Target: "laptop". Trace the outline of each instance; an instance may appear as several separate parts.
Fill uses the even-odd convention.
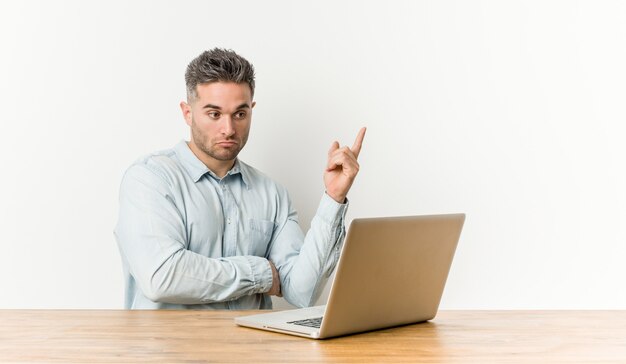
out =
[[[465,218],[465,214],[368,218],[359,218],[352,221],[344,244],[326,305],[237,317],[234,322],[238,325],[316,339],[322,339],[431,320],[436,315]]]

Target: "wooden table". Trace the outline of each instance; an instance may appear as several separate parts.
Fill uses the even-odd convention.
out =
[[[405,362],[428,363],[626,363],[626,311],[443,311],[431,322],[332,339],[319,341],[239,327],[234,324],[233,317],[254,312],[212,311],[133,311],[111,310],[0,310],[0,362],[93,363],[111,362],[178,363],[243,362],[249,363],[276,362],[338,362],[361,363],[377,362],[400,363]]]

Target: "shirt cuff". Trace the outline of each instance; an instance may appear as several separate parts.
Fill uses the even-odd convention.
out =
[[[268,260],[262,257],[254,256],[246,256],[247,260],[250,265],[252,275],[253,283],[253,293],[266,293],[271,289],[272,285],[272,271]]]
[[[348,199],[346,197],[345,203],[341,204],[337,202],[332,198],[325,192],[324,192],[316,213],[316,216],[320,217],[323,221],[331,225],[334,225],[343,220],[347,211],[349,203]]]

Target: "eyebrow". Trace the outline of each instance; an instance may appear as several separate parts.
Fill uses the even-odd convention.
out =
[[[222,110],[220,106],[215,105],[211,104],[205,104],[207,105],[203,106],[203,109],[211,108],[212,109]],[[250,107],[248,104],[249,103],[244,103],[240,105],[235,109],[251,108]]]

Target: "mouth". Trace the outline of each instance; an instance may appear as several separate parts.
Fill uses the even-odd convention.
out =
[[[216,144],[222,147],[228,148],[231,147],[236,146],[238,143],[234,141],[220,141],[222,142],[217,142]]]

